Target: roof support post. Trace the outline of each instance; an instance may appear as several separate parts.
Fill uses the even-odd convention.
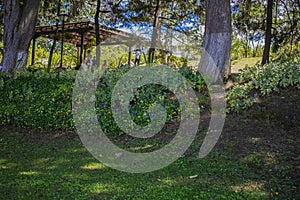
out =
[[[77,47],[77,64],[80,64],[80,47],[79,46],[75,46]]]
[[[132,48],[132,46],[131,45],[127,46],[129,47],[128,60],[128,64],[130,67],[131,62]]]
[[[84,32],[83,32],[79,34],[81,35],[80,49],[80,53],[79,60],[80,64],[79,62],[80,66],[83,62],[83,58],[84,48]]]
[[[33,37],[32,42],[32,50],[31,61],[31,65],[34,65],[35,63],[35,47],[36,39],[37,38]]]
[[[65,14],[61,14],[62,18],[62,25],[61,40],[61,50],[60,55],[61,53],[60,58],[60,64],[59,69],[61,70],[63,65],[63,61],[64,47],[64,41],[65,27],[64,28],[65,24]]]

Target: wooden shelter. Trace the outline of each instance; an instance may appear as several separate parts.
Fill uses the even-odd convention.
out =
[[[89,22],[68,23],[64,24],[64,23],[57,26],[56,25],[42,26],[37,26],[35,29],[35,34],[33,39],[32,60],[32,64],[34,64],[35,44],[35,40],[39,37],[43,37],[51,39],[55,39],[58,35],[63,35],[63,40],[68,43],[74,44],[78,50],[78,64],[81,64],[83,61],[83,55],[85,51],[85,47],[91,37],[94,36],[95,38],[95,23],[88,21]],[[124,44],[129,47],[129,54],[128,63],[131,59],[131,48],[135,42],[134,41],[136,37],[132,34],[122,31],[104,26],[100,25],[99,30],[100,28],[100,41],[101,45],[115,45]]]

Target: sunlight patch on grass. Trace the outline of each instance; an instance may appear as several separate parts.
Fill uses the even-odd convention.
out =
[[[106,166],[99,162],[100,163],[92,162],[94,163],[90,163],[80,167],[81,169],[90,170],[96,170],[105,168]]]
[[[277,162],[277,158],[275,154],[276,153],[264,151],[262,153],[261,151],[259,155],[264,159],[265,165],[269,165],[269,166],[273,165]]]
[[[111,184],[96,183],[89,186],[89,188],[90,192],[99,194],[104,193],[108,193],[112,191],[114,191],[115,187],[115,185],[111,183]]]
[[[132,147],[131,150],[135,151],[139,150],[143,150],[148,149],[153,147],[155,145],[144,145],[146,146],[136,147]]]
[[[21,175],[31,175],[29,176],[34,175],[39,175],[40,173],[36,171],[25,171],[18,173]]]
[[[249,139],[250,142],[254,144],[257,143],[261,142],[262,140],[263,142],[263,138],[262,138],[253,137]]]
[[[238,192],[242,192],[244,191],[249,192],[253,193],[251,192],[261,192],[261,194],[265,186],[265,183],[259,182],[252,181],[238,185],[234,186],[231,187],[232,191]],[[265,195],[267,195],[266,193]]]
[[[264,164],[263,161],[263,160],[260,156],[255,153],[254,153],[252,154],[251,154],[247,156],[242,159],[242,162],[247,163],[251,163],[253,165],[258,166],[262,166]]]
[[[258,167],[268,167],[273,165],[277,163],[277,159],[275,153],[263,151],[259,152],[254,152],[254,153],[247,156],[242,159],[242,162],[249,163]]]
[[[171,186],[175,185],[177,182],[177,181],[168,177],[168,178],[161,179],[159,178],[156,180],[160,183],[162,183],[166,185]]]

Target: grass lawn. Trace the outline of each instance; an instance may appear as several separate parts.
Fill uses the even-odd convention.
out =
[[[232,61],[231,72],[234,73],[238,73],[240,69],[243,69],[246,65],[251,66],[252,66],[256,64],[261,62],[262,58],[260,57],[253,57],[249,58],[244,58],[237,60]]]
[[[269,196],[263,189],[264,182],[259,181],[260,177],[246,165],[235,161],[231,159],[232,155],[228,155],[215,151],[207,158],[202,160],[195,157],[191,157],[183,158],[163,170],[145,174],[130,174],[117,171],[109,168],[101,164],[90,155],[82,145],[78,137],[72,134],[50,134],[31,132],[20,132],[17,130],[5,130],[1,129],[1,161],[0,165],[1,169],[0,174],[1,182],[1,195],[3,199],[188,199],[265,199]]]
[[[248,111],[238,115],[234,114],[227,116],[224,130],[222,136],[214,150],[204,160],[197,157],[200,138],[196,140],[186,155],[167,167],[158,171],[144,174],[131,174],[117,171],[103,165],[91,156],[83,146],[79,138],[75,133],[51,132],[45,132],[9,127],[0,127],[0,199],[7,199],[156,199],[248,199],[300,199],[299,186],[299,147],[300,143],[299,138],[300,123],[290,126],[288,118],[282,116],[287,116],[295,120],[295,116],[299,116],[299,112],[292,112],[296,115],[290,115],[288,102],[295,105],[299,100],[299,90],[286,90],[277,95],[274,95],[263,100]]]

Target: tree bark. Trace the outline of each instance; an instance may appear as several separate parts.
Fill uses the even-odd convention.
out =
[[[272,20],[273,2],[273,0],[268,0],[267,7],[267,14],[265,38],[265,45],[263,55],[262,61],[262,65],[264,65],[269,62],[270,50],[271,46],[271,42]]]
[[[57,20],[56,25],[55,33],[55,37],[53,41],[49,55],[48,62],[47,72],[50,73],[52,62],[54,52],[56,45],[57,40],[56,38],[58,31],[59,24],[59,20]],[[57,16],[59,16],[60,15],[61,1],[58,2],[57,12]]]
[[[211,81],[214,83],[221,81],[223,81],[223,78],[228,78],[230,74],[230,66],[231,48],[232,36],[231,17],[230,0],[206,0],[206,14],[205,29],[203,50],[200,63],[200,69],[204,76],[210,77]]]
[[[40,0],[28,0],[24,1],[14,0],[4,0],[4,53],[2,63],[3,61],[3,67],[5,71],[9,71],[14,68],[21,67],[25,66],[27,62],[28,56],[28,51],[30,44],[30,42],[33,37],[38,14],[41,2]]]
[[[54,38],[53,43],[51,46],[51,49],[50,49],[48,61],[47,72],[50,73],[51,69],[53,56],[56,45],[57,40],[55,39]]]
[[[149,50],[149,54],[148,59],[149,64],[152,63],[153,63],[154,58],[155,48],[157,45],[157,41],[159,37],[159,18],[161,7],[161,0],[157,0],[156,2],[156,6],[154,16],[153,27],[153,31],[151,41],[151,46]]]
[[[97,4],[95,16],[95,27],[96,43],[96,58],[95,63],[96,67],[99,67],[100,65],[100,55],[101,51],[100,46],[100,34],[99,19],[101,4],[101,0],[97,0]]]

